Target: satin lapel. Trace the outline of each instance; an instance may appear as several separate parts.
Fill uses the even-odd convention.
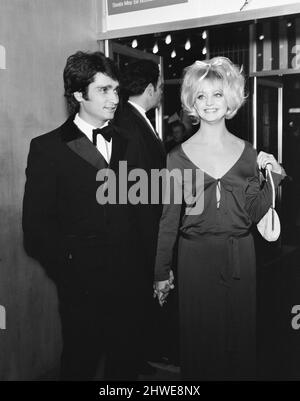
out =
[[[105,159],[97,149],[92,143],[78,128],[73,122],[73,116],[62,126],[62,139],[71,150],[79,156],[97,169],[106,168],[108,165]]]
[[[85,135],[84,137],[76,139],[67,143],[67,146],[78,155],[92,165],[99,170],[99,169],[106,168],[108,165],[106,161],[99,151],[97,149]]]
[[[166,157],[166,154],[163,143],[162,142],[156,135],[146,121],[142,115],[129,103],[128,104],[128,105],[132,111],[138,118],[141,124],[143,124],[143,127],[146,129],[141,131],[145,134],[145,130],[147,130],[151,135],[154,138],[155,142],[157,145],[160,152],[163,156],[164,157]]]

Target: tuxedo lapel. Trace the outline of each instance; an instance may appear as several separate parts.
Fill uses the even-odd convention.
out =
[[[67,143],[67,146],[78,155],[92,165],[99,170],[99,169],[106,168],[108,165],[106,161],[99,151],[98,150],[91,142],[87,137],[83,137],[74,140]]]
[[[61,136],[62,140],[71,150],[98,170],[104,168],[108,166],[107,162],[98,150],[93,144],[78,128],[73,121],[73,117],[72,117],[66,121],[66,122],[61,128],[62,132]]]

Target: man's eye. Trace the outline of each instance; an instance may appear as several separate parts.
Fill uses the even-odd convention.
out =
[[[107,93],[107,88],[99,88],[99,92],[102,93]]]

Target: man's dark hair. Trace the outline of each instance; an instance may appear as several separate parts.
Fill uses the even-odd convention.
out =
[[[140,60],[129,64],[125,69],[122,75],[121,80],[121,84],[123,90],[127,96],[136,96],[141,95],[149,84],[152,83],[155,89],[156,89],[160,73],[158,64],[153,61],[149,60]]]
[[[101,52],[93,52],[93,53],[79,51],[68,57],[66,65],[63,73],[65,93],[64,94],[67,100],[68,108],[70,113],[76,113],[79,109],[79,104],[73,94],[78,91],[82,93],[83,97],[87,100],[87,93],[89,84],[93,82],[97,73],[102,73],[108,76],[114,80],[119,82],[119,72],[113,61],[108,58]]]

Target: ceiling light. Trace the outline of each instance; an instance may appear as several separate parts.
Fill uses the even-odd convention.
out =
[[[264,39],[264,35],[260,35],[259,38],[259,40],[263,40]]]
[[[191,43],[189,39],[188,39],[185,44],[185,50],[190,50],[191,46]]]
[[[156,42],[153,48],[153,52],[154,54],[158,53],[158,49],[159,51],[158,46]]]
[[[166,44],[170,44],[172,40],[171,36],[172,35],[168,34],[165,39],[165,42]]]
[[[138,43],[136,39],[135,38],[132,42],[131,46],[133,47],[131,48],[136,48],[138,45]]]
[[[204,41],[207,37],[207,31],[203,31],[202,35],[202,39],[204,39]]]
[[[171,54],[171,58],[175,58],[176,56],[176,52],[174,49]]]
[[[205,55],[207,54],[207,50],[205,46],[202,50],[202,54]]]

